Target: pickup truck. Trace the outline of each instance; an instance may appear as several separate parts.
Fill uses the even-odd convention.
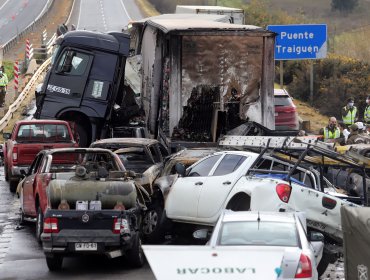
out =
[[[74,139],[72,131],[69,125],[66,121],[56,120],[22,120],[15,123],[12,133],[3,133],[3,136],[6,141],[3,148],[4,150],[4,164],[5,180],[9,181],[10,191],[15,192],[20,178],[22,177],[22,172],[27,173],[28,168],[39,151],[45,149],[69,147],[75,147],[77,144]]]
[[[94,254],[103,254],[111,258],[125,255],[129,263],[136,267],[142,266],[144,259],[141,247],[140,232],[142,218],[145,208],[144,191],[133,179],[134,173],[126,171],[117,155],[106,149],[92,148],[83,149],[79,148],[61,148],[41,151],[36,157],[27,175],[22,181],[19,186],[21,205],[21,221],[28,220],[36,221],[36,238],[42,242],[47,264],[50,270],[60,270],[65,255]]]

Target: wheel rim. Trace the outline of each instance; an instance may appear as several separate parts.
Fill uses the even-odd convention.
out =
[[[39,239],[41,235],[41,226],[42,220],[41,222],[42,218],[41,220],[41,214],[39,211],[37,218],[37,232],[36,230],[37,238]]]
[[[147,235],[152,233],[155,229],[158,223],[158,214],[156,211],[152,210],[146,214],[143,220],[143,233]]]

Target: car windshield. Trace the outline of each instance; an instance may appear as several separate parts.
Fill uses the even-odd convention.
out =
[[[275,96],[274,100],[275,104],[275,106],[292,106],[293,103],[290,97],[288,96]]]
[[[85,168],[88,173],[91,172],[98,171],[100,167],[110,171],[120,171],[121,169],[117,164],[114,158],[110,153],[104,152],[97,152],[75,151],[70,151],[68,152],[56,152],[51,155],[50,167],[49,168],[50,172],[58,173],[61,172],[74,172],[77,166],[81,166]]]
[[[218,241],[219,245],[232,246],[238,245],[269,246],[281,246],[298,247],[299,245],[296,227],[294,223],[269,221],[239,221],[237,222],[229,222],[223,223],[220,236]]]
[[[117,153],[119,157],[126,169],[136,171],[134,172],[142,173],[147,169],[154,164],[151,158],[146,153],[144,148],[140,148],[134,147],[136,148],[131,148],[121,149],[121,151],[117,151]]]

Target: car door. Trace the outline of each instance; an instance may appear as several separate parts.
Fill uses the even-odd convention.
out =
[[[208,157],[196,163],[188,168],[185,177],[178,177],[171,188],[167,198],[165,207],[167,216],[172,219],[188,220],[192,220],[197,217],[199,196],[200,196],[203,185],[206,181],[210,173],[221,158],[222,154],[216,154]]]
[[[27,175],[23,180],[21,192],[21,201],[24,214],[27,215],[35,216],[36,214],[35,203],[34,192],[34,188],[35,178],[39,169],[41,162],[42,162],[43,154],[39,154],[35,159],[31,165],[30,167]]]
[[[245,175],[248,163],[248,157],[244,155],[232,154],[226,154],[222,159],[203,185],[199,200],[198,209],[198,218],[207,222],[207,219],[216,215],[222,207],[229,193],[241,176]]]

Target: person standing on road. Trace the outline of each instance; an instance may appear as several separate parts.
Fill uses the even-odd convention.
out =
[[[358,111],[356,106],[354,106],[354,99],[352,98],[348,98],[347,103],[347,105],[342,108],[341,115],[342,115],[343,123],[348,127],[356,122],[358,118]]]
[[[1,66],[0,69],[0,107],[4,107],[6,92],[7,92],[8,78],[4,70],[4,66]]]
[[[335,117],[331,117],[330,116],[328,125],[320,130],[320,134],[323,135],[324,139],[324,142],[334,142],[341,137],[341,132],[339,128],[337,126],[337,121]]]
[[[370,94],[368,97],[367,95],[366,101],[366,105],[364,113],[364,120],[365,124],[370,124]]]

